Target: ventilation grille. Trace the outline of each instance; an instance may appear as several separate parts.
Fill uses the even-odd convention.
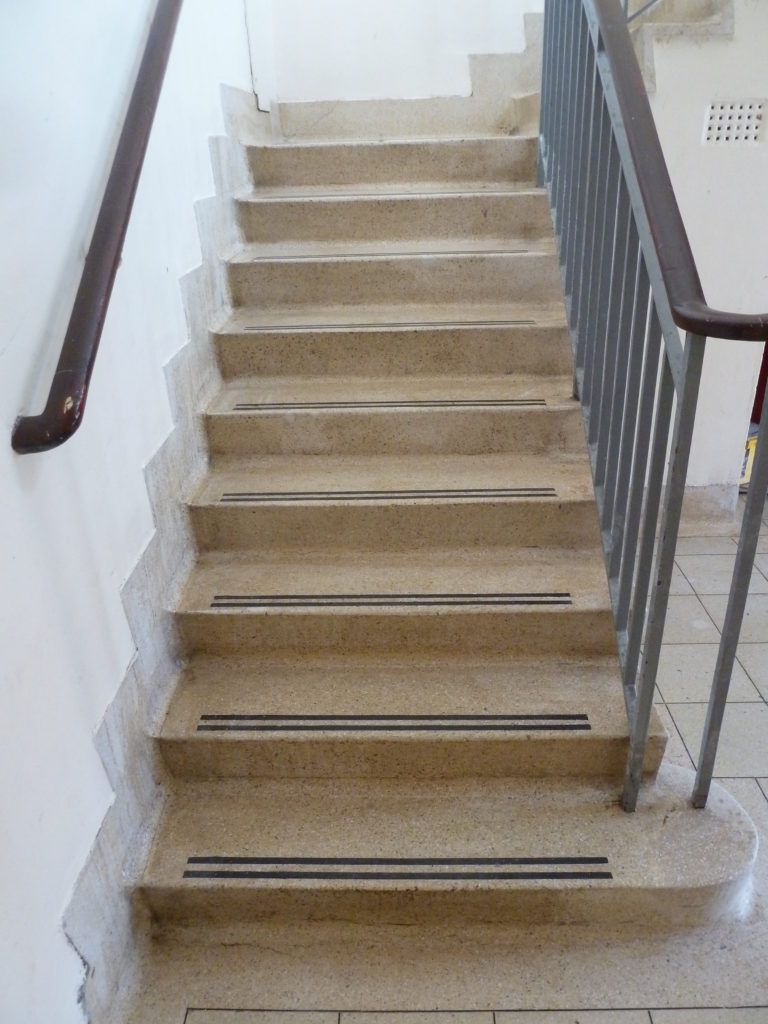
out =
[[[760,141],[764,106],[766,101],[761,100],[716,101],[709,105],[706,116],[704,130],[704,143],[709,144],[755,143]]]

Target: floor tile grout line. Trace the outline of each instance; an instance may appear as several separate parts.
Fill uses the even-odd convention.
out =
[[[692,769],[696,772],[697,766],[696,762],[692,756],[690,751],[672,711],[669,705],[665,704],[676,731],[686,753],[690,760]]]
[[[747,677],[749,681],[756,691],[762,703],[766,706],[768,706],[768,699],[762,692],[750,673],[740,660],[737,647],[736,657],[736,661]],[[701,600],[701,596],[698,590],[693,585],[683,569],[679,564],[676,557],[675,564],[678,569],[692,588],[694,594],[698,599],[705,611],[709,615],[708,611]],[[751,701],[740,701],[730,700],[726,703],[758,703]],[[723,635],[715,623],[715,627],[717,629],[721,637]],[[728,596],[726,595],[707,595],[710,596]],[[761,571],[755,566],[754,569],[759,572]],[[714,622],[710,614],[709,619]],[[768,583],[768,577],[764,577],[766,580]],[[740,640],[739,645],[740,648],[742,641]],[[680,704],[684,702],[676,702]],[[731,557],[728,555],[724,557]]]

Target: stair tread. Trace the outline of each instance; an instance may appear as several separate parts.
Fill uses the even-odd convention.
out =
[[[582,609],[610,609],[602,553],[595,548],[556,550],[540,548],[472,550],[461,549],[396,552],[366,552],[298,550],[260,556],[255,552],[208,552],[200,555],[185,587],[180,606],[180,611],[210,611],[215,595],[253,595],[274,597],[297,595],[345,596],[350,595],[400,595],[569,594],[572,603],[547,607],[553,613]],[[369,610],[386,615],[390,607],[402,615],[403,606],[383,604]],[[404,610],[436,612],[436,608],[418,605]],[[229,614],[243,614],[243,608],[226,608]],[[496,609],[481,606],[488,615]],[[331,612],[345,611],[331,605]]]
[[[527,181],[484,181],[470,180],[464,181],[454,179],[450,181],[429,180],[409,182],[384,182],[374,185],[369,182],[358,184],[353,183],[309,185],[258,185],[235,194],[236,201],[243,203],[277,203],[304,199],[320,202],[324,201],[384,199],[388,200],[438,197],[462,197],[482,195],[489,196],[546,195],[546,191]]]
[[[446,146],[453,147],[466,145],[470,150],[480,144],[496,143],[503,144],[520,141],[529,142],[538,142],[538,134],[521,132],[513,135],[499,133],[479,132],[462,134],[458,139],[455,135],[411,135],[404,137],[372,138],[325,137],[321,138],[307,137],[292,139],[249,140],[243,142],[247,149],[295,150],[310,149],[346,148],[361,149],[379,149],[393,147],[408,147],[419,150],[425,146]]]
[[[355,240],[256,242],[240,244],[231,250],[228,259],[234,263],[282,262],[310,262],[320,260],[353,260],[400,257],[467,256],[506,254],[525,255],[553,254],[555,250],[553,238],[543,235],[538,237],[474,237],[423,238],[388,240]]]
[[[144,878],[144,887],[183,889],[231,887],[328,890],[356,888],[431,890],[446,886],[446,880],[373,878],[365,880],[340,878],[184,878],[185,870],[270,870],[266,865],[188,865],[188,858],[319,858],[348,862],[329,866],[343,871],[351,858],[406,860],[423,859],[428,864],[404,866],[405,870],[427,870],[439,859],[522,858],[566,858],[574,871],[610,871],[610,879],[480,879],[467,877],[451,880],[448,887],[578,888],[600,886],[660,889],[682,887],[687,891],[739,877],[752,865],[757,841],[749,818],[722,789],[715,789],[706,815],[689,807],[690,772],[663,766],[655,784],[644,788],[638,813],[628,816],[619,807],[615,782],[578,779],[484,779],[413,780],[333,779],[198,782],[179,785],[170,799]],[[585,865],[578,858],[605,858],[606,863]],[[312,873],[323,869],[304,864],[298,870]],[[375,873],[394,865],[367,867]]]
[[[487,304],[451,303],[380,305],[339,305],[303,307],[237,307],[226,314],[216,333],[239,333],[254,327],[256,334],[260,330],[327,328],[347,329],[433,326],[532,324],[565,326],[564,306],[560,300],[549,303],[503,303]]]
[[[591,476],[585,459],[555,452],[543,459],[523,452],[486,455],[375,455],[350,457],[338,456],[275,456],[219,458],[191,497],[191,504],[206,505],[218,503],[223,495],[240,493],[279,494],[288,492],[303,493],[328,493],[328,500],[344,500],[337,492],[381,491],[380,501],[388,503],[419,499],[385,493],[395,491],[456,491],[477,489],[552,488],[558,501],[593,500]]]
[[[530,660],[452,658],[398,658],[395,654],[387,658],[336,657],[293,659],[225,658],[217,659],[195,658],[185,671],[162,728],[163,738],[195,736],[206,740],[211,735],[196,733],[202,714],[235,715],[428,715],[432,716],[463,715],[588,714],[591,732],[573,733],[580,740],[607,735],[627,736],[627,723],[617,666],[613,659],[595,657],[575,663],[553,658]],[[236,738],[253,739],[255,735],[241,732]],[[654,733],[663,735],[657,722]]]
[[[572,378],[512,375],[506,376],[476,376],[460,377],[390,377],[368,378],[355,377],[293,378],[239,378],[225,385],[211,403],[210,411],[214,413],[232,413],[236,405],[273,405],[303,403],[351,404],[374,402],[401,403],[432,402],[544,402],[548,407],[574,404]],[[536,404],[522,408],[540,408]]]

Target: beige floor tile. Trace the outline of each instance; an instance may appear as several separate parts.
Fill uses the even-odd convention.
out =
[[[768,534],[763,532],[758,540],[757,550],[758,554],[768,554]]]
[[[675,564],[670,582],[670,595],[694,595],[694,589],[678,565]]]
[[[185,1024],[338,1024],[338,1012],[308,1011],[272,1011],[250,1010],[202,1010],[189,1010],[185,1020]]]
[[[768,705],[762,702],[758,704],[729,704],[724,717],[714,775],[721,777],[751,777],[768,775]],[[706,713],[706,704],[667,705],[687,747],[696,762],[698,756]]]
[[[728,554],[734,553],[736,549],[736,543],[731,537],[715,536],[707,536],[703,537],[679,537],[675,556],[689,555]]]
[[[747,1008],[689,1009],[667,1010],[655,1010],[651,1011],[652,1024],[768,1024],[768,1007],[750,1007]]]
[[[677,565],[695,592],[701,595],[712,595],[729,594],[731,587],[736,553],[732,555],[709,554],[705,555],[682,555],[677,557]],[[750,593],[768,594],[768,581],[756,563],[750,583]],[[768,567],[768,556],[765,557],[765,566]]]
[[[342,1012],[340,1018],[340,1024],[493,1024],[493,1011],[426,1011],[424,1012]]]
[[[671,703],[706,702],[709,698],[719,646],[715,644],[690,644],[670,645],[664,644],[662,648],[657,681],[657,686],[664,702]],[[734,666],[728,700],[742,702],[758,701],[761,696],[738,661]]]
[[[768,643],[742,643],[737,650],[738,659],[749,677],[764,698],[768,701]]]
[[[768,778],[760,778],[756,780],[765,798],[768,804]]]
[[[656,709],[668,734],[668,740],[664,758],[664,762],[689,769],[693,767],[693,762],[687,750],[668,708],[663,705],[657,705]]]
[[[537,1011],[495,1012],[495,1018],[496,1024],[649,1024],[648,1010],[618,1010],[556,1011]]]
[[[763,574],[768,573],[768,547],[766,552],[761,552],[759,550],[755,560],[755,568]],[[765,546],[768,545],[768,538],[762,538],[761,544]]]
[[[695,596],[670,596],[664,638],[664,643],[719,643],[719,633],[702,602]],[[708,600],[718,600],[716,597]]]
[[[753,643],[768,642],[768,595],[750,595],[747,599],[745,614],[741,631],[741,641],[745,643]],[[723,625],[728,598],[724,596],[701,596],[701,602],[719,629]],[[676,598],[675,600],[687,600],[684,598]]]

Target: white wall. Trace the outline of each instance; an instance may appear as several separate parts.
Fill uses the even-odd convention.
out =
[[[768,125],[763,127],[762,142],[752,145],[702,146],[702,131],[708,102],[741,98],[768,98],[768,77],[764,45],[768,35],[768,4],[763,0],[736,0],[736,39],[686,43],[684,37],[655,46],[657,90],[652,100],[654,115],[709,304],[731,311],[751,313],[768,311]],[[703,487],[735,485],[738,481],[762,345],[709,341],[689,474],[690,485]]]
[[[543,0],[338,0],[247,0],[257,87],[262,107],[272,100],[295,101],[350,99],[409,98],[470,94],[468,54],[520,52],[524,47],[523,13],[543,10]],[[272,67],[265,40],[272,39]]]
[[[39,411],[59,349],[106,170],[153,2],[132,0],[106,5],[99,0],[20,0],[0,10],[0,96],[3,140],[0,172],[0,477],[4,483],[0,503],[0,676],[4,720],[0,756],[0,919],[2,923],[0,1021],[68,1024],[82,1019],[77,1003],[82,967],[62,933],[61,917],[112,796],[91,740],[135,652],[118,593],[154,529],[141,470],[170,431],[171,420],[162,367],[187,339],[178,278],[201,261],[192,202],[213,192],[207,137],[223,131],[218,89],[220,81],[248,89],[250,76],[242,0],[186,0],[93,379],[84,425],[67,445],[46,455],[15,456],[8,441],[16,414]]]

